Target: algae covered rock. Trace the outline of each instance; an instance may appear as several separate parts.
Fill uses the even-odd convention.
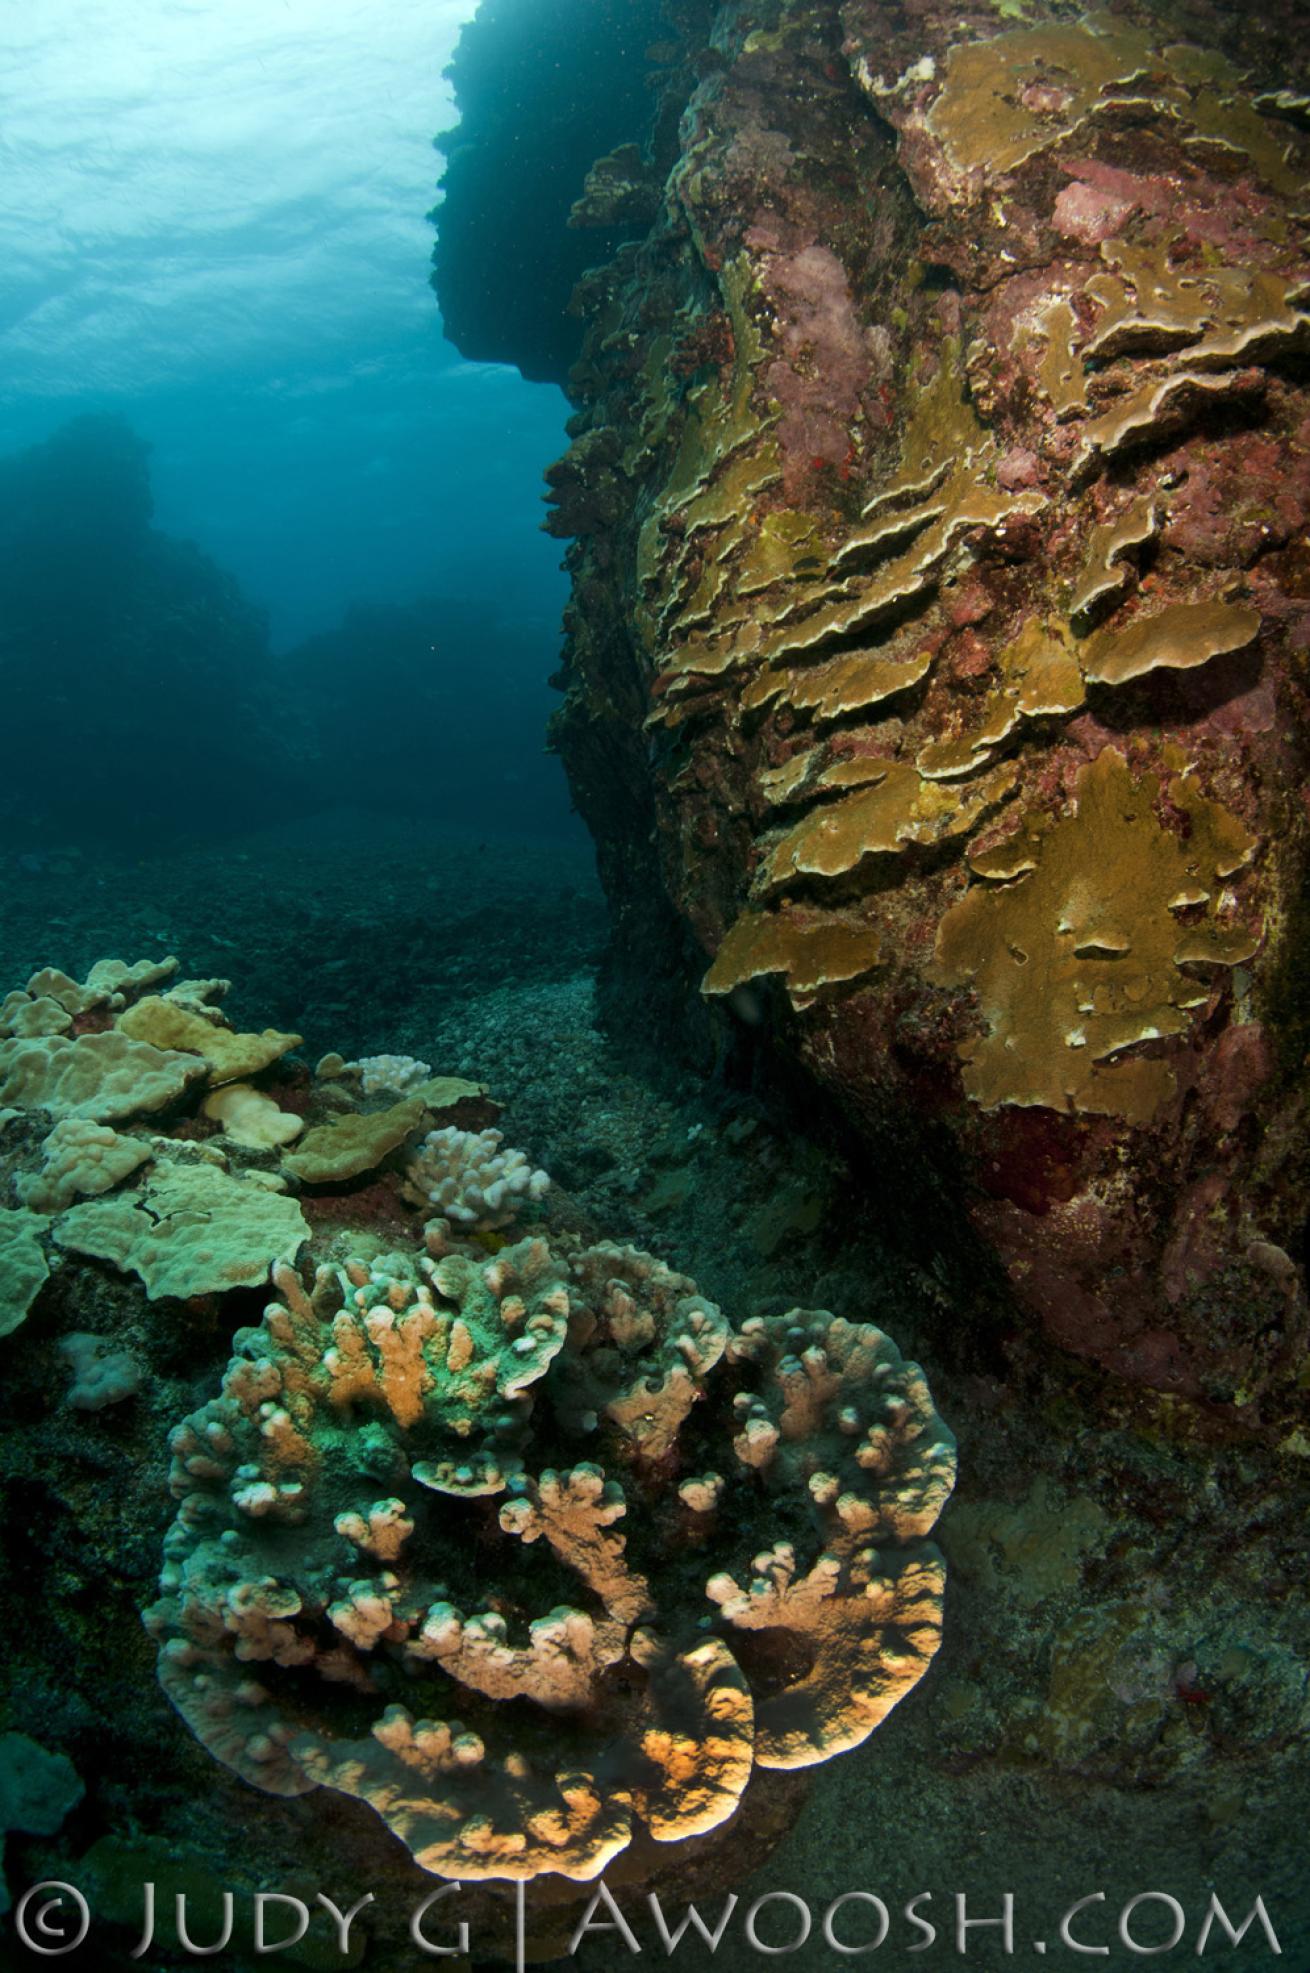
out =
[[[0,1737],[0,1842],[8,1831],[45,1836],[53,1835],[83,1795],[84,1787],[71,1762],[63,1754],[53,1753],[22,1732],[9,1732]],[[9,1891],[0,1873],[0,1914],[10,1909]]]
[[[872,1145],[893,1185],[905,1143],[946,1136],[971,1225],[999,1254],[1016,1298],[1059,1344],[1134,1382],[1270,1417],[1286,1409],[1308,1317],[1297,1268],[1310,1140],[1305,1081],[1308,701],[1305,530],[1310,517],[1310,264],[1301,222],[1310,140],[1224,15],[1174,19],[1140,1],[1080,16],[1045,0],[1001,10],[835,5],[707,7],[679,139],[648,234],[578,288],[589,331],[572,379],[571,450],[549,474],[574,586],[556,737],[616,912],[615,1005],[677,967],[756,1038],[801,1058]],[[1261,49],[1295,48],[1291,10],[1276,3]]]
[[[527,378],[563,382],[581,341],[578,321],[568,313],[572,288],[584,271],[613,252],[632,216],[630,200],[610,200],[587,217],[585,232],[570,231],[570,214],[586,189],[589,170],[600,153],[642,135],[649,115],[644,50],[668,31],[660,0],[577,0],[565,11],[537,6],[533,0],[490,0],[464,25],[449,72],[462,122],[437,141],[446,154],[433,277],[448,335],[470,361],[514,361]],[[508,145],[514,161],[507,167],[500,146]],[[470,131],[480,132],[484,141],[469,143]]]

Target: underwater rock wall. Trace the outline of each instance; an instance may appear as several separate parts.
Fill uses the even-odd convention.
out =
[[[464,27],[448,73],[454,89],[461,122],[436,140],[446,159],[433,277],[447,336],[470,361],[512,361],[528,380],[563,383],[579,348],[582,324],[568,312],[573,287],[584,270],[653,217],[654,196],[644,205],[634,190],[583,221],[601,232],[568,232],[571,211],[597,154],[646,137],[651,113],[645,70],[647,46],[660,58],[659,36],[667,31],[660,0],[570,0],[568,7],[542,8],[530,0],[489,0]]]
[[[868,1138],[885,1147],[943,1127],[965,1163],[972,1221],[1001,1258],[1017,1296],[1058,1343],[1139,1384],[1271,1415],[1304,1332],[1305,940],[1310,352],[1310,105],[1290,8],[1272,7],[1242,47],[1202,9],[774,3],[749,0],[715,12],[659,213],[648,235],[580,284],[589,333],[571,377],[573,448],[547,475],[574,585],[557,739],[620,923],[616,963],[639,976],[689,930],[704,984],[804,1061]]]

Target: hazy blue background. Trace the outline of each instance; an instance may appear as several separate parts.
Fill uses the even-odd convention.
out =
[[[541,468],[564,449],[562,395],[505,369],[466,364],[444,340],[427,276],[439,159],[430,138],[454,119],[441,72],[475,0],[36,0],[26,8],[10,0],[0,19],[0,453],[34,443],[76,411],[116,410],[152,443],[157,527],[197,540],[269,614],[275,649],[334,626],[352,600],[406,601],[425,592],[494,599],[498,618],[541,638],[537,683],[553,668],[564,587],[557,544],[539,532]]]

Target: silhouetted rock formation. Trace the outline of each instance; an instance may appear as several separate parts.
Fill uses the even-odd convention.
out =
[[[581,345],[582,323],[567,312],[574,285],[586,268],[609,258],[621,240],[632,236],[630,208],[608,227],[569,231],[569,216],[596,158],[616,146],[644,138],[652,117],[644,50],[669,30],[659,0],[575,0],[545,8],[534,0],[484,0],[475,19],[465,25],[449,71],[462,121],[436,140],[447,157],[433,279],[448,336],[468,359],[515,363],[527,380],[563,383]]]
[[[121,835],[165,816],[186,832],[212,830],[287,749],[269,733],[267,630],[262,616],[242,595],[235,581],[191,542],[175,540],[153,528],[147,444],[116,418],[83,415],[32,448],[0,462],[0,706],[3,710],[6,764],[0,818],[11,832],[41,834],[60,826]]]

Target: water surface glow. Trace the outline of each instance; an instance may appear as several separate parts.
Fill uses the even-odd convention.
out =
[[[561,448],[559,394],[525,389],[513,373],[464,364],[444,341],[426,277],[438,160],[430,137],[453,119],[443,69],[474,0],[41,0],[40,7],[6,9],[0,32],[0,163],[7,191],[0,213],[0,450],[33,442],[76,410],[118,409],[152,440],[159,524],[201,540],[269,608],[281,639],[330,625],[351,596],[395,597],[476,579],[548,626],[557,600],[553,548],[536,535],[539,468]]]

